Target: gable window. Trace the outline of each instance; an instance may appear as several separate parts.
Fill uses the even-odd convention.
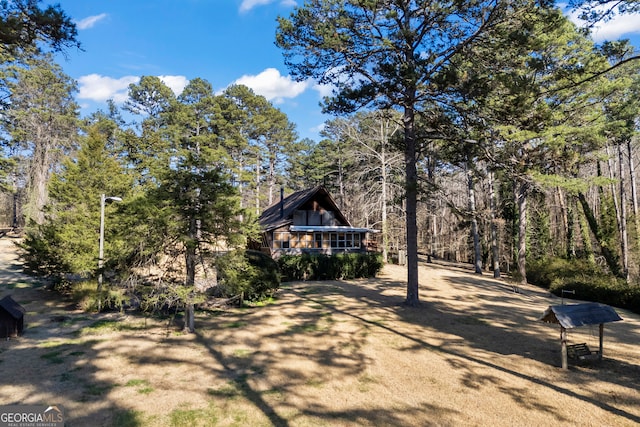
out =
[[[303,210],[297,210],[293,212],[293,224],[296,225],[307,225],[307,211]]]

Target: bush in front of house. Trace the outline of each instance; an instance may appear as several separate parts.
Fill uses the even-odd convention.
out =
[[[564,294],[565,298],[569,298],[602,303],[616,307],[628,309],[640,314],[640,286],[628,284],[623,280],[603,271],[597,266],[583,259],[547,258],[545,259],[527,261],[527,282],[548,289],[552,293],[558,296],[562,296],[562,290],[575,292],[575,294]]]
[[[318,280],[333,280],[375,277],[383,267],[382,255],[377,253],[347,253],[330,255],[320,254],[309,254],[305,253],[300,255],[283,255],[278,260],[278,264],[283,281]]]
[[[216,261],[218,276],[218,287],[224,297],[231,297],[240,295],[242,300],[253,301],[259,301],[273,296],[280,284],[280,276],[277,263],[269,256],[258,251],[246,250],[235,250],[219,257]]]

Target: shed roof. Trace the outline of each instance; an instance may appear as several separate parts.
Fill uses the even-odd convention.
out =
[[[558,323],[563,327],[568,329],[588,325],[599,324],[623,320],[616,312],[613,308],[607,305],[598,303],[583,303],[582,304],[554,305],[547,308],[539,320],[549,323]]]
[[[9,313],[13,318],[18,319],[24,316],[26,310],[19,304],[9,295],[0,300],[0,307]]]

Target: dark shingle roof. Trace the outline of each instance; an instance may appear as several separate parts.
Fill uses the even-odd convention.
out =
[[[334,211],[336,219],[341,223],[350,227],[350,224],[340,211],[335,202],[326,189],[320,185],[316,187],[299,191],[292,194],[273,204],[264,211],[259,218],[259,223],[264,231],[272,230],[292,223],[293,219],[293,212],[301,207],[306,203],[314,199],[319,201],[326,209]]]
[[[10,314],[13,318],[18,319],[24,316],[26,310],[19,304],[9,295],[0,300],[0,307],[1,307]]]

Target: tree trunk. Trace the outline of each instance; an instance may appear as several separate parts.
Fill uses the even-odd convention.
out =
[[[416,156],[415,119],[415,112],[412,106],[408,105],[404,108],[403,122],[404,126],[405,158],[405,167],[406,173],[405,184],[406,206],[406,233],[407,255],[407,295],[405,304],[409,306],[416,306],[420,304],[419,297],[418,274],[417,217],[416,218],[417,205],[417,179]]]
[[[42,135],[47,130],[37,131],[39,143],[34,143],[33,155],[31,163],[30,182],[30,188],[29,219],[33,220],[36,224],[42,224],[44,221],[44,207],[47,202],[47,184],[49,180],[51,166],[50,151],[52,142],[47,138]]]
[[[567,243],[567,258],[576,258],[575,239],[575,216],[574,207],[569,200],[569,204],[566,209],[567,211],[566,237]]]
[[[468,164],[466,172],[467,174],[468,196],[468,202],[471,218],[471,229],[473,241],[474,253],[474,270],[476,274],[482,274],[482,263],[480,241],[478,231],[478,225],[476,212],[475,189],[475,184],[473,175],[473,171]]]
[[[489,176],[489,190],[490,210],[491,226],[490,224],[491,234],[491,244],[493,268],[493,278],[501,278],[500,266],[499,253],[498,238],[496,218],[496,199],[494,185],[494,175],[492,171],[489,171],[488,178]]]
[[[623,152],[622,144],[618,144],[619,177],[620,201],[620,225],[619,223],[621,239],[622,269],[623,278],[627,281],[629,280],[629,258],[628,241],[627,226],[626,203],[625,174]]]
[[[617,194],[617,190],[615,186],[615,178],[614,167],[612,157],[610,154],[608,144],[606,147],[607,161],[609,172],[609,176],[611,183],[611,191],[614,204],[615,211],[617,222],[619,232],[621,232],[621,217],[619,204]]]
[[[185,318],[184,333],[195,333],[195,308],[193,303],[187,303],[185,310]]]
[[[600,248],[600,250],[609,268],[613,274],[619,277],[621,276],[620,267],[616,255],[607,246],[602,244],[602,233],[594,214],[589,205],[584,194],[579,192],[578,197],[587,221],[592,232],[595,237]]]
[[[255,202],[256,216],[260,216],[260,192],[261,184],[260,186],[261,176],[260,157],[259,152],[256,159],[255,187]],[[269,201],[267,206],[271,206],[271,201]]]
[[[560,209],[563,229],[564,229],[566,245],[566,252],[567,257],[571,258],[575,257],[575,249],[573,227],[574,222],[573,219],[573,214],[570,206],[567,206],[565,194],[560,187],[556,187],[556,193]],[[557,237],[560,238],[561,234]]]
[[[636,239],[640,238],[640,218],[638,218],[638,209],[637,188],[635,174],[635,167],[633,159],[633,150],[632,143],[631,139],[627,139],[627,150],[629,170],[630,185],[632,202],[635,231]]]
[[[432,257],[436,256],[438,247],[437,234],[437,223],[436,204],[432,195],[429,195],[427,202],[427,206],[426,229],[429,230],[429,245],[427,257],[427,262],[432,263]],[[435,178],[435,167],[433,154],[434,150],[433,151],[434,144],[432,140],[429,143],[426,157],[427,181],[429,185],[433,185]]]
[[[273,205],[274,195],[274,191],[276,183],[276,170],[275,172],[276,166],[276,153],[269,153],[269,161],[268,184],[269,188],[268,192],[269,206]]]
[[[632,140],[628,139],[626,144],[627,146],[628,163],[629,167],[629,172],[631,192],[633,211],[634,216],[638,217],[638,208],[637,187],[635,175],[635,167],[633,159],[633,149]]]
[[[189,241],[186,242],[185,254],[186,274],[185,286],[189,288],[193,289],[195,282],[195,278],[197,262],[197,222],[195,218],[190,218],[189,235]],[[194,333],[194,319],[195,315],[194,304],[190,302],[187,297],[185,312],[185,320],[184,331],[188,333]]]
[[[518,272],[520,276],[520,283],[524,285],[527,283],[526,272],[526,241],[527,219],[527,203],[528,183],[521,181],[516,183],[515,190],[516,188],[515,194],[516,204],[518,208],[518,239],[517,254]]]
[[[381,200],[381,211],[382,241],[382,252],[383,262],[386,263],[388,262],[388,252],[389,242],[388,229],[387,206],[387,180],[386,165],[382,164],[382,177]]]
[[[591,240],[591,235],[589,230],[589,226],[586,220],[586,216],[584,214],[580,215],[579,210],[576,210],[576,213],[579,217],[580,232],[583,244],[586,257],[589,263],[595,264],[595,257]]]

